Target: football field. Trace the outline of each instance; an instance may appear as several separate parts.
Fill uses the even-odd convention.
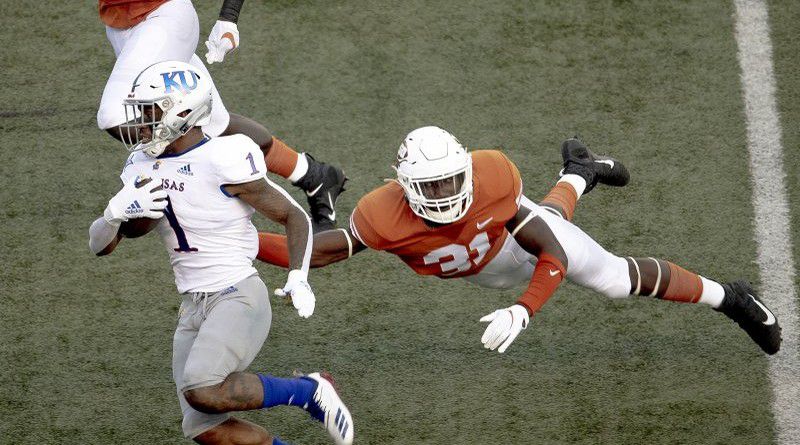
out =
[[[523,289],[496,292],[461,281],[419,277],[390,254],[365,252],[345,262],[310,272],[318,303],[313,317],[301,320],[292,306],[274,297],[271,335],[250,369],[280,375],[326,369],[334,375],[355,420],[356,444],[800,444],[797,311],[800,228],[800,1],[767,2],[769,40],[755,40],[753,28],[738,28],[734,1],[552,1],[472,0],[246,1],[240,19],[241,49],[209,68],[228,109],[260,121],[291,146],[343,167],[351,181],[336,207],[342,226],[360,197],[390,178],[397,148],[407,131],[427,124],[445,127],[470,148],[501,148],[519,167],[527,196],[537,202],[558,179],[561,140],[578,132],[594,151],[624,160],[633,178],[625,189],[598,188],[581,199],[573,221],[615,254],[663,258],[717,280],[751,279],[784,326],[784,349],[770,359],[730,320],[709,308],[641,298],[614,301],[566,282],[504,355],[482,349],[480,317],[514,302]],[[179,301],[165,249],[156,235],[124,241],[112,255],[96,259],[88,250],[88,228],[120,186],[118,176],[127,151],[96,126],[96,107],[115,59],[93,1],[22,0],[0,4],[0,160],[0,444],[182,444],[181,419],[171,372],[171,345]],[[293,444],[329,444],[328,435],[300,409],[279,408],[240,414]],[[219,0],[197,0],[202,46],[219,11]],[[755,145],[783,154],[783,167],[757,170],[765,156],[749,157]],[[284,283],[286,271],[260,263],[256,265],[270,290]],[[776,100],[773,115],[745,101],[746,97]],[[755,65],[738,55],[744,38],[758,52]],[[774,94],[766,87],[765,59],[774,66]],[[276,177],[304,205],[303,193]],[[255,215],[258,228],[279,229]],[[785,232],[770,230],[774,221],[785,221]],[[781,276],[765,284],[761,279],[777,269]]]

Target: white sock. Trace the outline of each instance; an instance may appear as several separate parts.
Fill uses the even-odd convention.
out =
[[[295,167],[290,175],[287,179],[291,182],[294,183],[301,179],[307,173],[308,169],[308,162],[306,158],[304,153],[300,153]]]
[[[724,288],[718,283],[701,276],[700,277],[703,287],[702,293],[698,303],[702,303],[710,305],[714,308],[718,308],[721,304],[724,298]]]
[[[587,185],[585,179],[575,174],[565,174],[560,178],[558,182],[565,182],[571,185],[575,190],[577,194],[578,200],[581,197]]]

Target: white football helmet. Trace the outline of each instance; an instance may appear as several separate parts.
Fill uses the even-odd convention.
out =
[[[183,135],[195,126],[209,125],[212,101],[212,85],[211,80],[197,73],[197,69],[187,63],[176,61],[167,61],[154,64],[142,71],[135,79],[130,92],[124,102],[127,123],[120,125],[120,131],[124,145],[131,151],[141,150],[151,157],[158,157],[169,144]],[[149,127],[151,136],[141,136],[142,127]],[[156,115],[157,109],[161,111],[161,116]],[[178,116],[187,111],[186,115]]]
[[[408,134],[398,150],[396,169],[398,183],[402,186],[410,207],[416,215],[433,222],[443,224],[455,222],[466,214],[473,200],[472,173],[472,159],[468,152],[452,134],[438,127],[430,126],[413,130]]]

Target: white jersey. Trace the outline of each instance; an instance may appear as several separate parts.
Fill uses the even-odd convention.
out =
[[[226,184],[240,184],[266,178],[266,165],[260,148],[248,136],[236,135],[212,138],[207,136],[202,142],[177,155],[164,154],[155,159],[139,151],[129,155],[120,178],[126,183],[137,176],[151,177],[156,185],[159,180],[168,195],[169,205],[156,229],[164,242],[169,253],[178,292],[212,292],[221,290],[257,273],[252,264],[258,249],[257,231],[250,219],[255,209],[236,198],[226,195],[222,186]]]

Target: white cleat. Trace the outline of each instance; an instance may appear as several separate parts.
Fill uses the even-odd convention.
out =
[[[339,396],[332,383],[332,378],[326,373],[322,374],[317,372],[309,374],[304,378],[317,382],[317,386],[306,410],[314,417],[322,423],[329,434],[337,445],[348,445],[352,444],[354,436],[354,427],[352,417],[349,411]]]

